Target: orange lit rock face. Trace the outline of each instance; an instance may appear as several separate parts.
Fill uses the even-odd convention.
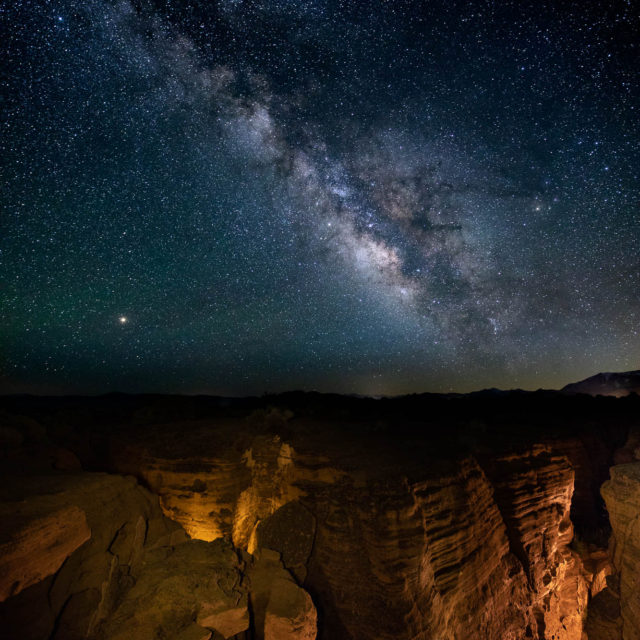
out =
[[[518,562],[509,551],[504,523],[493,499],[491,485],[474,459],[468,458],[455,465],[440,465],[429,479],[411,483],[369,483],[353,495],[353,509],[334,506],[319,526],[317,547],[311,572],[317,580],[326,579],[332,592],[342,595],[333,604],[351,637],[404,638],[464,638],[470,628],[482,638],[518,638],[527,624],[527,585]],[[366,577],[357,586],[349,576],[362,574]],[[357,540],[364,541],[364,547],[359,551]]]
[[[202,459],[160,460],[147,460],[142,463],[138,473],[154,492],[158,493],[163,511],[166,515],[180,524],[192,538],[209,541],[228,535],[233,523],[233,515],[241,493],[250,480],[250,473],[241,459],[234,461],[216,458],[204,458]]]
[[[301,496],[302,492],[295,484],[294,450],[289,444],[283,443],[278,436],[260,436],[255,438],[250,449],[245,452],[243,459],[251,474],[251,481],[239,496],[233,518],[232,539],[235,545],[252,551],[255,547],[255,530],[258,523],[273,514],[277,509]]]
[[[317,613],[310,596],[283,566],[278,553],[264,548],[253,558],[239,551],[227,540],[219,539],[210,543],[189,539],[183,530],[162,515],[157,498],[137,484],[133,478],[103,474],[80,473],[72,475],[32,476],[11,479],[13,502],[3,491],[0,513],[7,515],[2,521],[1,583],[7,597],[0,605],[0,637],[30,640],[147,640],[154,638],[193,640],[256,638],[260,640],[315,640]]]
[[[130,447],[115,457],[115,468],[120,472],[136,474],[159,496],[164,513],[183,527],[192,538],[209,541],[230,535],[236,546],[247,549],[251,544],[251,539],[258,522],[272,514],[281,506],[297,498],[302,492],[294,485],[292,476],[294,452],[290,445],[282,442],[278,436],[256,436],[249,447],[241,452],[225,449],[216,457],[197,455],[179,458],[152,456]]]
[[[58,500],[45,496],[35,501],[4,504],[0,506],[0,519],[2,531],[0,546],[0,602],[13,595],[55,573],[69,556],[91,536],[84,511],[75,505],[65,506]]]
[[[569,514],[575,473],[565,457],[542,445],[519,454],[477,460],[471,457],[434,466],[412,462],[407,472],[415,479],[382,470],[375,460],[361,461],[356,450],[314,455],[308,450],[300,454],[276,436],[258,436],[234,459],[199,458],[200,467],[188,471],[189,461],[146,456],[139,472],[162,497],[164,512],[180,521],[195,538],[229,536],[237,546],[255,552],[267,546],[279,550],[286,565],[319,598],[324,611],[322,633],[323,638],[464,638],[471,627],[486,640],[517,640],[527,632],[540,639],[580,640],[588,590],[580,559],[569,548],[573,533]],[[309,549],[291,554],[287,526],[300,527],[300,538],[309,539]]]
[[[612,529],[609,547],[613,562],[613,574],[606,577],[606,586],[595,596],[590,604],[586,626],[589,640],[639,640],[640,634],[640,428],[630,430],[626,444],[615,453],[614,460],[620,463],[610,469],[610,479],[602,485],[601,492],[606,504]]]
[[[569,547],[573,534],[570,512],[574,481],[574,471],[564,456],[553,455],[549,447],[539,446],[523,455],[513,455],[487,460],[484,466],[493,483],[496,499],[505,520],[511,550],[520,559],[532,592],[533,605],[532,610],[540,637],[571,640],[580,638],[582,630],[582,619],[585,614],[588,595],[588,587],[582,575],[580,559]]]
[[[607,576],[612,575],[615,570],[612,563],[611,558],[607,550],[599,548],[594,545],[586,545],[578,550],[583,568],[583,573],[589,589],[590,596],[594,597],[606,587]]]
[[[587,592],[579,560],[568,548],[572,532],[567,520],[574,474],[564,458],[551,456],[545,449],[494,461],[491,472],[501,479],[497,487],[472,456],[456,464],[432,469],[429,479],[402,484],[372,482],[359,489],[350,486],[349,494],[319,508],[317,533],[308,581],[332,609],[326,624],[333,625],[325,637],[427,638],[465,638],[473,628],[475,637],[499,640],[532,637],[559,640],[580,640]],[[351,576],[361,576],[356,584]]]
[[[607,581],[609,586],[602,594],[603,604],[608,604],[608,617],[613,618],[612,612],[615,612],[615,599],[619,610],[618,626],[623,640],[640,640],[640,461],[611,467],[611,480],[604,484],[601,490],[609,512],[612,529],[612,537],[613,561],[616,573],[613,579]]]

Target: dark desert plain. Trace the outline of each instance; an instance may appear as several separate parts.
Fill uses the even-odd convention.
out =
[[[0,6],[0,636],[5,640],[640,640],[640,13],[634,2],[300,0],[18,0]]]

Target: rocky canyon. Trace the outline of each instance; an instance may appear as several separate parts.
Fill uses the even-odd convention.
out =
[[[0,637],[33,640],[177,639],[182,640],[342,640],[639,640],[640,635],[640,399],[518,392],[489,392],[464,396],[423,395],[381,400],[301,393],[243,399],[112,395],[95,398],[4,397],[1,407]]]

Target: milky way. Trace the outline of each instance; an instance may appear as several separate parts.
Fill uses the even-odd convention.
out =
[[[22,2],[14,2],[0,13],[5,38],[2,115],[1,326],[3,391],[98,393],[113,390],[243,395],[296,388],[374,394],[501,387],[552,387],[604,370],[638,369],[640,357],[640,126],[638,18],[631,3],[569,3],[261,1],[179,2]]]

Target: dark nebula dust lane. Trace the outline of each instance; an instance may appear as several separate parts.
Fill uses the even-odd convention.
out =
[[[477,389],[484,387],[555,387],[598,371],[635,369],[640,361],[640,116],[638,17],[632,3],[446,2],[371,2],[283,0],[35,2],[20,0],[1,9],[3,39],[0,255],[0,387],[3,392],[103,392],[108,390],[240,394],[297,388],[375,394]]]

